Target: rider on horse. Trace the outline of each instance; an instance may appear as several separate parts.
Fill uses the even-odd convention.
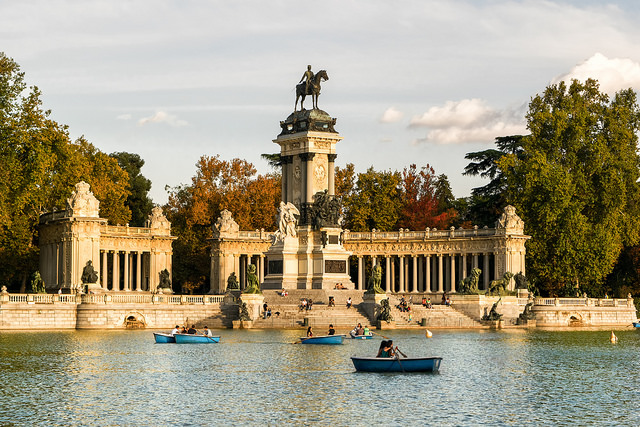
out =
[[[305,94],[307,95],[311,95],[309,87],[314,77],[314,73],[311,70],[311,65],[307,65],[307,70],[303,75],[299,83],[302,83],[306,78],[305,85]]]

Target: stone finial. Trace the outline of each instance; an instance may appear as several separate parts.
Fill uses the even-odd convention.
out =
[[[147,227],[158,231],[166,231],[168,235],[169,231],[170,233],[171,224],[163,214],[163,210],[157,206],[152,209],[152,213],[148,217],[146,224]]]
[[[496,229],[501,230],[506,234],[524,234],[524,223],[522,219],[515,213],[516,211],[515,207],[511,205],[507,205],[504,210],[504,213],[500,217],[496,223]]]
[[[5,294],[7,294],[8,293],[7,288],[7,287],[3,285],[0,289],[0,293]]]
[[[90,217],[99,218],[99,202],[90,190],[90,185],[83,180],[75,185],[75,191],[73,191],[71,197],[67,199],[67,211],[70,211],[72,217]]]
[[[225,209],[220,212],[220,215],[213,227],[213,237],[238,237],[239,230],[239,226],[234,220],[230,211]]]

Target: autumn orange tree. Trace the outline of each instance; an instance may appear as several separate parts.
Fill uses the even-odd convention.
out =
[[[447,206],[439,195],[439,178],[444,179],[441,177],[437,177],[433,168],[428,164],[419,170],[414,163],[407,168],[405,168],[402,174],[402,179],[404,194],[404,206],[402,210],[399,223],[400,227],[412,230],[423,230],[428,227],[442,229],[447,228],[455,217],[455,211]]]
[[[202,156],[196,164],[196,173],[192,178],[192,184],[169,188],[169,199],[164,211],[172,224],[173,232],[178,238],[174,245],[174,254],[173,275],[174,281],[186,291],[205,290],[209,274],[209,253],[210,245],[206,240],[211,236],[212,228],[222,210],[226,209],[230,211],[241,230],[263,229],[271,231],[276,227],[276,214],[281,195],[280,176],[276,174],[258,175],[254,165],[242,159],[223,160],[218,156]]]

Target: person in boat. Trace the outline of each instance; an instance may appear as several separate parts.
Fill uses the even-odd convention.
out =
[[[371,335],[371,331],[369,329],[368,325],[365,325],[363,329],[363,331],[364,335],[369,336],[367,335]]]
[[[176,325],[174,329],[171,331],[171,335],[181,334],[179,333],[181,333],[180,326],[178,325]]]
[[[197,334],[197,328],[196,330],[195,325],[193,325],[188,329],[187,334]]]
[[[335,335],[335,330],[332,324],[329,325],[328,335]]]
[[[310,325],[307,330],[306,336],[308,337],[312,337],[313,335],[312,328]]]
[[[358,323],[356,329],[356,335],[364,335],[364,330],[361,324],[362,323]]]
[[[208,337],[212,337],[212,333],[208,328],[207,326],[204,326],[202,333],[203,335]]]
[[[394,357],[395,355],[393,344],[393,340],[383,340],[381,343],[378,353],[376,357],[381,357],[385,358]]]
[[[187,334],[187,330],[186,326],[182,326],[180,331],[179,333],[183,334]]]

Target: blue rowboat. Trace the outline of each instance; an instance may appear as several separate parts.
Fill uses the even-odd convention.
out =
[[[640,322],[632,322],[633,326],[636,328],[640,328]]]
[[[175,342],[178,344],[204,344],[217,343],[221,340],[219,336],[207,337],[209,336],[190,334],[175,334]]]
[[[322,336],[304,337],[300,338],[300,342],[303,344],[342,344],[344,339],[345,335],[328,335],[326,336]]]
[[[155,340],[156,343],[175,343],[176,341],[173,335],[165,333],[157,333],[155,332],[153,333]]]
[[[359,340],[371,339],[373,338],[373,334],[363,335],[357,335],[352,332],[354,331],[351,331],[350,334],[351,338],[354,339],[361,339]]]
[[[359,357],[353,356],[351,359],[356,370],[362,372],[438,372],[442,358],[438,357],[412,358],[400,358],[394,357],[390,358],[370,357]]]

